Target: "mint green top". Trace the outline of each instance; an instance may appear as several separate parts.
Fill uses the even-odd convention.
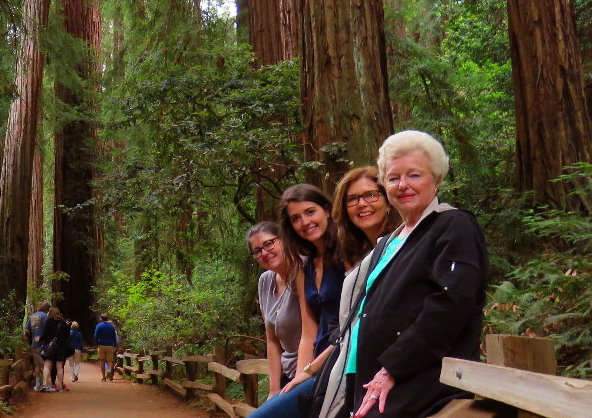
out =
[[[366,300],[366,296],[379,275],[390,262],[406,240],[406,236],[404,238],[394,237],[387,245],[383,254],[377,264],[368,277],[366,284],[366,294],[362,300],[360,306],[358,313],[359,319],[354,325],[351,334],[350,350],[345,371],[345,374],[356,373],[357,359],[358,337],[360,323],[363,317],[363,312]]]

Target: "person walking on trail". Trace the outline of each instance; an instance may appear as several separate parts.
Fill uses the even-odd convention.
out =
[[[100,315],[101,322],[95,327],[94,338],[98,346],[98,352],[100,365],[102,376],[101,382],[106,382],[106,372],[105,365],[107,362],[112,363],[114,356],[114,351],[117,341],[117,337],[114,325],[110,322],[107,314],[104,313]],[[113,374],[109,375],[110,380],[113,380]],[[113,364],[110,364],[111,370],[113,369]]]
[[[63,383],[63,365],[65,360],[69,355],[69,347],[68,343],[69,333],[69,326],[64,319],[59,309],[55,307],[49,309],[43,333],[40,339],[42,349],[40,353],[44,361],[43,374],[44,385],[41,390],[45,392],[65,392],[69,390]],[[56,382],[56,387],[50,385],[50,378],[52,363],[54,363],[57,371]]]
[[[75,383],[78,379],[78,376],[80,368],[81,354],[83,347],[83,341],[81,332],[79,330],[79,325],[75,320],[71,324],[71,328],[70,332],[69,343],[74,350],[74,354],[67,359],[69,363],[71,372],[71,381]]]
[[[49,302],[41,302],[38,306],[37,311],[30,316],[26,324],[24,331],[25,340],[30,344],[33,358],[34,365],[35,385],[34,390],[39,391],[42,387],[42,376],[43,360],[40,355],[41,344],[40,340],[44,330],[45,323],[50,306]]]

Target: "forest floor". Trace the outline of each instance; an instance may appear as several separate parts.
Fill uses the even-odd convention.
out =
[[[17,405],[17,411],[11,416],[16,417],[71,418],[77,417],[94,418],[126,417],[159,418],[215,417],[219,415],[198,407],[192,407],[161,387],[149,385],[141,385],[116,375],[113,381],[101,382],[101,373],[98,364],[82,363],[78,382],[70,383],[70,370],[67,364],[65,370],[65,382],[70,391],[61,393],[48,393],[29,391],[27,397]]]

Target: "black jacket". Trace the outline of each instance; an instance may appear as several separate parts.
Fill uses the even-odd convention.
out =
[[[395,257],[380,275],[368,293],[359,329],[357,364],[354,387],[354,412],[358,409],[365,392],[361,385],[370,381],[382,366],[395,378],[395,386],[389,394],[384,415],[379,414],[376,405],[367,417],[424,417],[441,408],[448,400],[466,395],[458,390],[441,384],[439,378],[442,358],[447,356],[479,361],[479,340],[481,332],[487,270],[488,264],[485,240],[473,214],[458,210],[430,213],[417,225]]]
[[[42,344],[50,342],[54,337],[57,337],[57,346],[55,354],[49,359],[53,361],[64,361],[68,356],[70,347],[68,342],[69,338],[70,328],[68,324],[64,320],[60,320],[49,318],[48,317],[45,323],[44,332],[40,340]]]

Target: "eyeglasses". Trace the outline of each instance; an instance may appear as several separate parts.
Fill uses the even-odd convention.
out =
[[[274,249],[274,244],[277,239],[280,239],[277,237],[275,237],[271,239],[264,242],[263,242],[262,246],[258,247],[255,248],[251,250],[251,255],[256,259],[260,258],[262,254],[263,250],[269,252]]]
[[[365,202],[370,203],[376,202],[382,194],[380,190],[371,190],[361,194],[357,194],[347,195],[345,201],[347,207],[352,207],[356,206],[359,202],[361,197]]]

